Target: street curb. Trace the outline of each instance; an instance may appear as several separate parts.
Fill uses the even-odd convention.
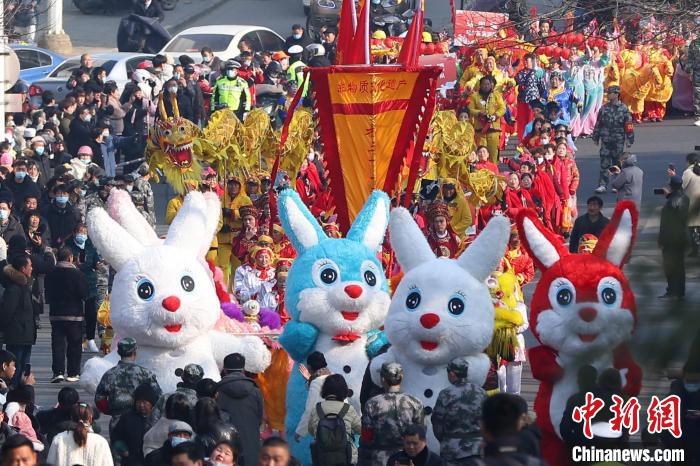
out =
[[[230,0],[218,0],[209,7],[203,9],[199,12],[171,26],[167,30],[174,36],[179,32],[202,17],[208,14],[213,10],[218,8]],[[170,29],[174,30],[171,32]]]

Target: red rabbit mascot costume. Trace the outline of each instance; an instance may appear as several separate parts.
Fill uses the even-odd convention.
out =
[[[530,328],[541,345],[529,350],[533,376],[540,381],[534,407],[538,424],[542,432],[541,448],[544,457],[551,466],[562,466],[570,463],[568,453],[560,437],[559,430],[563,412],[568,398],[577,391],[577,374],[581,366],[591,364],[600,371],[613,366],[620,371],[623,381],[623,391],[632,397],[640,392],[642,373],[638,365],[633,361],[627,346],[635,325],[636,315],[635,298],[628,282],[621,269],[630,253],[634,241],[637,224],[637,212],[633,202],[623,201],[618,204],[610,223],[603,232],[592,254],[571,254],[549,230],[545,229],[533,211],[523,211],[518,215],[517,224],[523,245],[534,260],[542,274],[532,298],[530,318]]]

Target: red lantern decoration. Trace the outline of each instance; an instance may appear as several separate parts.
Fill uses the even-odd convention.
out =
[[[427,47],[426,47],[428,44],[422,42],[420,45],[420,55],[425,55],[426,53]]]
[[[599,38],[596,43],[599,49],[607,49],[607,43],[604,39],[600,38]]]
[[[575,39],[574,44],[578,46],[584,45],[583,44],[585,39],[583,34],[582,33],[579,33],[575,34]]]
[[[565,60],[567,60],[570,58],[571,54],[570,50],[568,48],[564,48],[561,52],[561,58]]]
[[[384,45],[388,48],[390,49],[393,48],[395,41],[393,38],[386,38],[384,41]]]
[[[425,54],[427,55],[431,55],[435,53],[435,44],[433,43],[427,43],[425,49]]]

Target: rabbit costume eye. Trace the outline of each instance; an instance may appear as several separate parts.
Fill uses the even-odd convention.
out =
[[[463,298],[458,296],[455,296],[450,299],[448,303],[448,311],[451,315],[455,316],[459,316],[464,312],[465,308],[465,304]]]
[[[313,281],[319,286],[324,287],[331,286],[339,280],[340,276],[338,265],[328,259],[323,259],[318,261],[313,265],[312,274]]]
[[[599,281],[597,292],[600,302],[609,307],[614,307],[619,306],[622,298],[622,288],[620,282],[616,279],[612,277],[605,277]]]
[[[576,301],[575,287],[573,285],[568,279],[560,277],[551,283],[549,291],[549,301],[556,307],[567,307]]]
[[[149,301],[154,298],[155,292],[154,285],[150,280],[146,279],[140,279],[137,284],[137,293],[140,298],[145,301]]]
[[[187,292],[189,292],[193,291],[195,287],[195,283],[193,278],[190,275],[186,275],[181,278],[181,285],[183,289]]]
[[[380,273],[378,269],[375,264],[370,261],[363,261],[361,268],[363,271],[362,275],[365,283],[371,287],[375,287],[377,285],[378,281],[377,277]]]
[[[406,306],[409,310],[413,310],[417,309],[420,304],[421,300],[421,294],[416,290],[414,290],[407,296],[406,301]]]

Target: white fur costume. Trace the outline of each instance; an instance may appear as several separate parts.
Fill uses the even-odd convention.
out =
[[[391,245],[405,274],[393,295],[384,330],[392,345],[387,353],[376,357],[370,365],[373,381],[379,385],[379,371],[383,362],[394,361],[401,363],[404,370],[403,391],[419,398],[426,408],[426,419],[429,427],[428,438],[430,448],[435,452],[439,451],[439,445],[430,428],[430,414],[440,391],[449,385],[446,370],[447,363],[454,358],[464,356],[470,358],[469,381],[481,386],[484,382],[490,365],[488,358],[483,352],[492,338],[494,326],[494,308],[485,280],[497,266],[504,252],[509,236],[509,221],[503,217],[494,217],[468,249],[456,260],[435,257],[422,233],[406,209],[398,208],[391,211],[390,222]]]
[[[270,353],[258,337],[236,337],[212,330],[221,313],[211,274],[203,258],[215,233],[221,206],[216,195],[193,192],[187,195],[163,242],[133,206],[127,191],[114,190],[108,203],[109,214],[101,208],[90,210],[87,219],[89,235],[101,255],[117,272],[113,285],[110,303],[110,319],[117,338],[132,337],[138,342],[137,363],[153,371],[164,392],[174,391],[179,380],[174,371],[190,363],[202,365],[206,377],[219,380],[219,369],[225,356],[237,351],[246,357],[246,369],[255,372],[262,372],[270,363]],[[86,363],[81,380],[86,389],[93,392],[105,371],[117,364],[118,356],[115,348],[105,358],[92,358]]]

